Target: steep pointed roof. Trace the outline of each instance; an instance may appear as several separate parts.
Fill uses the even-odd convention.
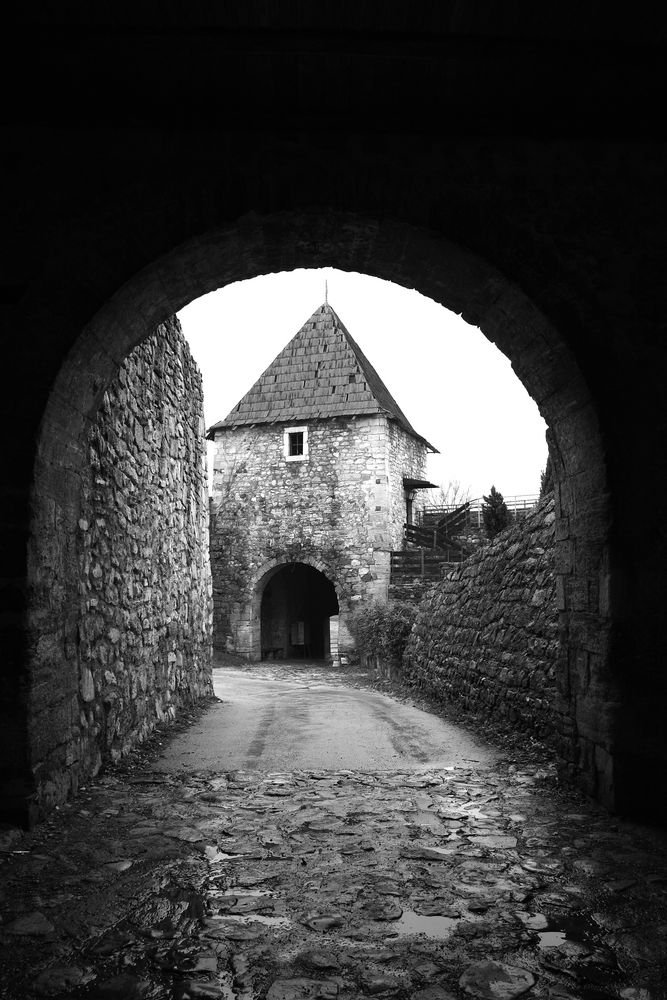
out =
[[[325,302],[309,319],[263,373],[253,386],[225,418],[209,428],[206,436],[213,439],[215,430],[243,425],[273,423],[297,423],[308,420],[381,413],[396,421],[409,433],[422,442],[433,452],[438,451],[415,431],[378,374],[349,333],[332,307]]]

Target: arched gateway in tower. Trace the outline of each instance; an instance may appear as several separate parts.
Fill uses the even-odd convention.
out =
[[[263,585],[261,594],[260,619],[261,659],[328,659],[335,655],[337,643],[337,633],[334,627],[334,644],[332,650],[332,619],[337,623],[339,607],[335,588],[323,573],[313,567],[300,562],[293,562],[277,567]]]
[[[253,660],[309,657],[331,659],[350,651],[353,645],[346,623],[350,614],[366,600],[387,601],[391,551],[401,548],[408,506],[414,507],[420,490],[433,486],[425,478],[426,454],[435,450],[413,427],[331,306],[327,302],[315,312],[224,420],[210,428],[207,436],[215,442],[211,512],[211,556],[214,596],[214,647],[236,653]]]

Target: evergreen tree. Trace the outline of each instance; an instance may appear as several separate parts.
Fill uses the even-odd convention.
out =
[[[484,526],[486,536],[490,539],[494,537],[508,525],[509,521],[509,512],[501,493],[496,490],[495,486],[492,486],[489,495],[483,495],[482,515]]]

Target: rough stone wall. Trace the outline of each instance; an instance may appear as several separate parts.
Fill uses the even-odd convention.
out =
[[[561,716],[563,710],[557,688],[558,622],[554,565],[554,501],[550,498],[520,524],[505,531],[463,563],[426,595],[404,655],[404,675],[443,700],[456,702],[470,714],[557,740],[562,733]]]
[[[105,394],[88,438],[89,461],[82,488],[78,546],[80,597],[78,637],[79,687],[66,733],[74,778],[96,772],[103,760],[116,759],[147,736],[159,720],[172,718],[180,705],[194,701],[211,690],[211,586],[208,553],[208,511],[201,378],[175,318],[170,320],[126,358],[117,376]],[[42,797],[58,796],[52,779],[41,787]]]
[[[391,580],[388,592],[389,601],[393,600],[417,605],[421,604],[426,597],[439,584],[435,579],[418,576],[410,576]],[[449,573],[451,566],[447,564]]]
[[[391,536],[391,550],[398,550],[404,547],[403,529],[406,519],[406,499],[402,476],[419,479],[426,479],[426,450],[424,445],[413,437],[404,433],[398,424],[391,422],[388,427],[389,439],[388,445],[389,481],[391,485],[390,506]],[[413,502],[413,518],[417,522],[419,513],[426,503],[429,490],[416,490]]]
[[[250,657],[258,657],[258,591],[263,573],[284,562],[304,562],[323,572],[335,586],[340,608],[340,648],[343,653],[352,644],[344,620],[361,599],[387,600],[391,548],[399,545],[405,516],[402,476],[422,476],[426,452],[420,443],[380,416],[309,422],[307,461],[286,461],[283,455],[283,425],[266,425],[217,431],[211,522],[211,558],[214,587],[214,644],[217,649],[234,650]]]

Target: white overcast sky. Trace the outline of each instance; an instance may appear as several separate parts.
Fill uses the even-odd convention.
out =
[[[203,376],[206,427],[225,417],[324,300],[327,279],[329,302],[370,361],[417,431],[441,452],[428,458],[428,475],[432,482],[445,485],[455,479],[474,498],[488,492],[492,484],[506,497],[537,493],[547,457],[544,421],[506,359],[479,330],[421,294],[370,276],[327,269],[289,271],[235,283],[193,301],[178,314],[186,337]]]

